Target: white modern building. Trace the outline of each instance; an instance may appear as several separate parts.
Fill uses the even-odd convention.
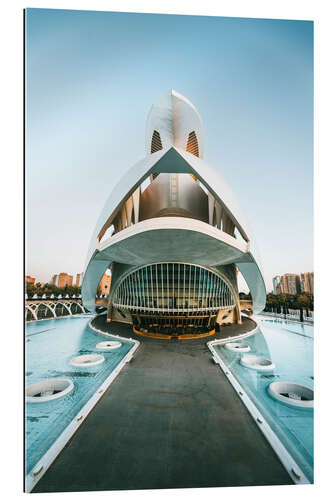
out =
[[[146,123],[146,156],[129,169],[113,190],[102,211],[91,239],[82,288],[83,306],[95,312],[95,296],[100,281],[107,268],[112,270],[112,281],[107,307],[107,319],[131,323],[136,333],[162,336],[208,334],[214,332],[215,326],[225,322],[242,323],[236,273],[241,272],[251,292],[253,312],[258,313],[265,307],[266,292],[253,236],[248,221],[230,188],[218,172],[204,161],[204,139],[201,119],[195,107],[183,96],[172,90],[152,106]]]

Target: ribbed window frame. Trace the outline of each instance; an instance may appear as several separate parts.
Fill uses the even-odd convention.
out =
[[[188,136],[186,151],[198,157],[199,157],[199,147],[197,137],[195,131],[191,131]]]
[[[116,288],[112,302],[115,307],[136,312],[183,313],[217,311],[235,306],[233,292],[222,277],[213,271],[202,266],[187,263],[163,262],[144,266],[125,276]]]
[[[154,130],[153,133],[151,141],[151,154],[161,150],[163,149],[162,141],[160,135],[160,133],[156,130]]]

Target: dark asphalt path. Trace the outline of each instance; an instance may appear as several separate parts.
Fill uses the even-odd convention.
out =
[[[211,355],[206,345],[209,338],[194,340],[157,340],[140,337],[141,344],[131,363],[126,366],[46,473],[32,492],[49,492],[204,487],[293,484],[288,475],[219,367],[212,362]],[[124,336],[134,336],[127,325],[113,324],[114,332]]]

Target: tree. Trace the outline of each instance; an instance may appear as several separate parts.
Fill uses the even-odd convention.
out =
[[[295,305],[300,311],[300,321],[303,322],[304,320],[303,309],[305,308],[307,311],[308,314],[309,303],[309,299],[305,294],[301,294],[296,297]]]
[[[282,313],[286,316],[288,313],[288,309],[299,309],[302,322],[304,318],[303,311],[304,308],[306,311],[306,315],[309,316],[309,311],[313,309],[313,295],[308,293],[296,294],[298,295],[284,294],[284,293],[276,295],[269,293],[266,298],[266,302],[265,311]]]

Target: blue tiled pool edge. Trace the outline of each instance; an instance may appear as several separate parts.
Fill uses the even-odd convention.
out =
[[[213,360],[218,364],[225,375],[254,420],[257,425],[267,440],[270,444],[288,473],[295,484],[311,484],[311,481],[307,477],[281,441],[248,395],[245,390],[232,373],[228,367],[223,361],[214,346],[217,345],[222,345],[226,343],[226,339],[207,342],[207,345],[213,356]],[[237,337],[240,338],[244,338],[255,334],[259,328],[258,324],[252,331]],[[232,340],[237,340],[236,338]]]
[[[29,493],[38,482],[64,447],[84,421],[88,415],[123,368],[132,358],[135,352],[141,343],[134,339],[130,339],[133,343],[133,345],[129,351],[117,366],[112,371],[74,418],[55,441],[33,468],[25,477],[25,492]],[[110,337],[119,339],[128,342],[128,339],[115,334],[113,335],[103,332],[92,326],[90,321],[88,325],[90,329],[99,334]]]

